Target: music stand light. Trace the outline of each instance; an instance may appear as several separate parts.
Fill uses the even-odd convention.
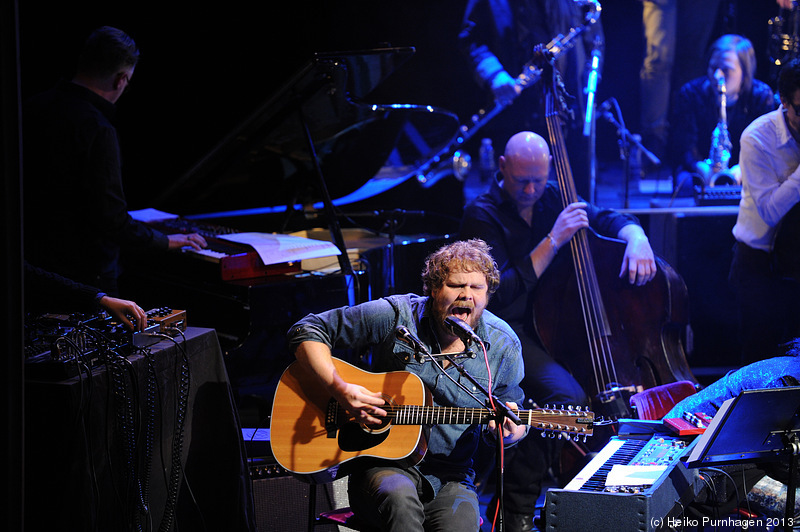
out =
[[[800,387],[785,387],[772,389],[744,390],[736,397],[725,401],[695,446],[686,463],[687,467],[694,468],[712,465],[743,463],[774,462],[789,459],[789,476],[784,525],[788,527],[794,514],[795,490],[795,474],[797,470],[797,456],[800,452],[800,441],[797,436],[800,431]]]

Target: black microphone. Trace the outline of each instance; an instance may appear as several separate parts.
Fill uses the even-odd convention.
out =
[[[404,326],[398,326],[395,331],[395,334],[398,339],[405,342],[415,349],[417,356],[416,358],[418,362],[422,362],[422,353],[427,352],[427,349],[423,343],[411,333],[409,329]]]
[[[482,341],[468,324],[460,318],[453,316],[449,316],[445,318],[444,322],[450,332],[461,339],[466,344],[471,342],[481,346]]]

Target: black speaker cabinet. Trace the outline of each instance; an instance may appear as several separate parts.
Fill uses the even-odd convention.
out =
[[[339,479],[331,483],[312,485],[302,481],[293,476],[280,466],[270,455],[250,459],[249,472],[251,478],[255,520],[259,532],[268,532],[303,531],[308,530],[309,521],[313,521],[320,513],[349,505],[347,494],[347,478]],[[337,527],[330,525],[320,525],[314,528],[315,532],[337,531]],[[309,503],[314,500],[313,508]]]
[[[690,303],[689,332],[687,336],[687,348],[689,361],[692,366],[739,366],[740,356],[735,298],[728,282],[728,275],[733,254],[734,238],[731,231],[736,221],[738,207],[699,207],[676,210],[652,210],[649,215],[648,234],[655,252],[672,265],[683,278],[687,287]]]

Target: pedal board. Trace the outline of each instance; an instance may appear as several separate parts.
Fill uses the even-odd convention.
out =
[[[175,337],[187,328],[186,311],[162,307],[147,311],[147,325],[143,331],[133,333],[104,312],[93,315],[73,314],[45,314],[32,318],[27,318],[25,324],[25,373],[32,378],[55,379],[61,380],[72,377],[101,365],[105,357],[110,354],[126,356],[162,341],[165,335]]]

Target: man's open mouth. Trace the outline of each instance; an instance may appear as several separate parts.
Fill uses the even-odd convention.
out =
[[[473,310],[471,307],[456,307],[451,310],[450,314],[463,320],[466,321],[471,314]]]

